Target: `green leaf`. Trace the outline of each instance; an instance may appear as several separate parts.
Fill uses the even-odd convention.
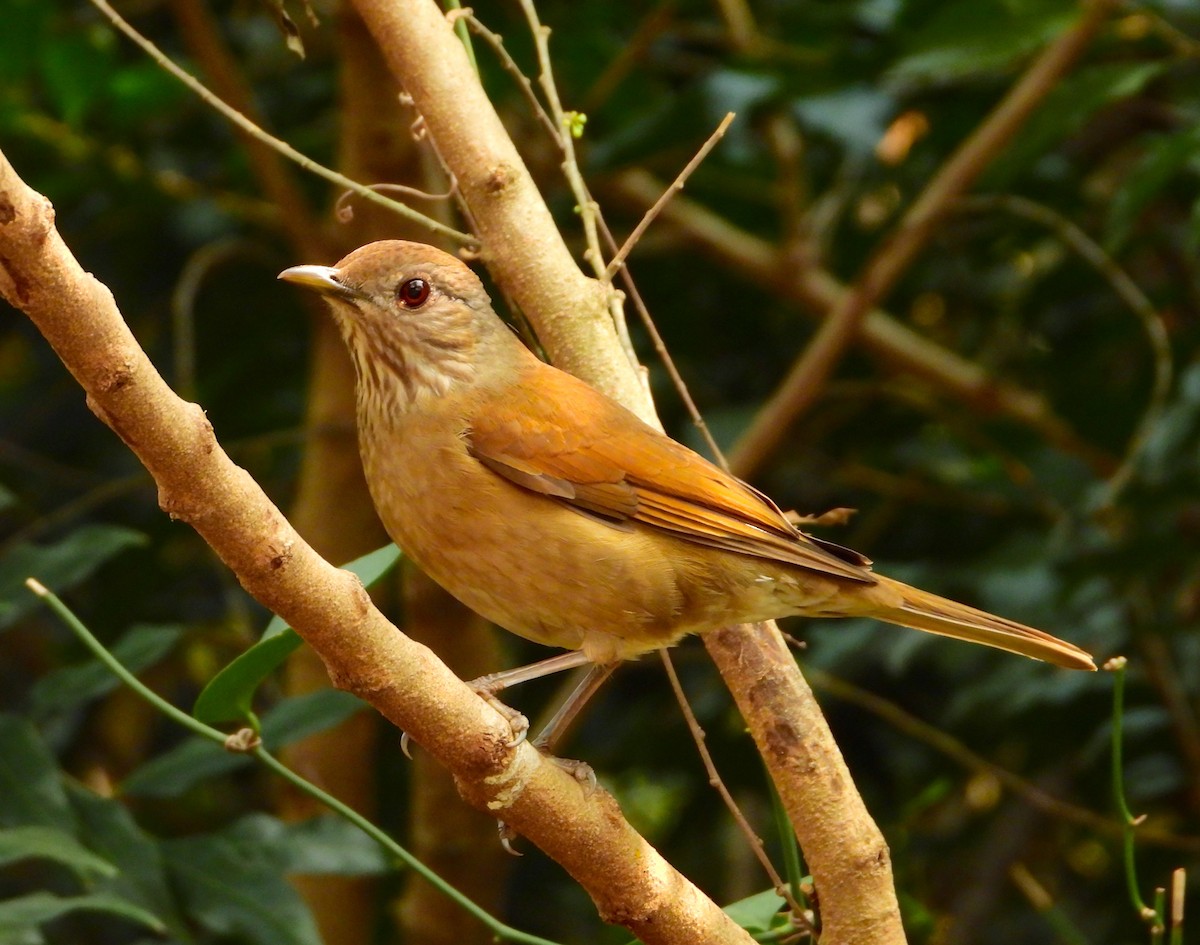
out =
[[[75,911],[103,912],[120,917],[158,932],[166,931],[165,927],[155,916],[121,899],[103,894],[95,894],[70,897],[62,897],[46,892],[39,892],[0,902],[0,941],[8,941],[10,936]]]
[[[281,824],[286,850],[287,871],[292,874],[339,875],[376,875],[390,871],[395,866],[381,846],[351,823],[333,814],[327,814],[291,824]]]
[[[786,908],[786,902],[773,890],[765,890],[723,907],[723,911],[742,928],[751,933],[769,931],[780,923],[780,914],[782,909]]]
[[[127,794],[146,797],[177,797],[201,781],[227,773],[250,763],[249,755],[228,752],[211,741],[195,737],[141,766],[123,782],[122,789]],[[364,703],[348,693],[326,689],[282,701],[264,716],[262,730],[263,742],[274,750],[315,733],[335,726],[362,708]]]
[[[1168,68],[1165,62],[1105,63],[1081,69],[1058,84],[1032,115],[1019,136],[1013,140],[1000,160],[994,162],[986,173],[980,188],[1004,189],[1010,181],[1059,142],[1075,134],[1089,122],[1098,110],[1139,93],[1144,86]]]
[[[952,3],[939,6],[937,14],[908,36],[907,51],[888,71],[887,79],[900,82],[945,82],[1003,71],[1056,37],[1078,18],[1078,6],[1072,2],[1012,3],[1002,0],[975,0],[970,4]]]
[[[107,694],[120,686],[120,680],[102,663],[94,659],[83,663],[64,667],[47,674],[34,685],[31,692],[31,701],[34,714],[41,718],[58,713],[84,702]],[[138,625],[133,627],[111,647],[111,653],[127,668],[136,674],[162,659],[174,646],[182,634],[182,627],[170,625]]]
[[[51,590],[59,594],[89,578],[98,568],[121,551],[146,544],[145,535],[123,527],[104,525],[89,525],[78,529],[56,543],[46,545],[18,544],[0,559],[0,630],[5,629],[37,606],[38,600],[25,586],[26,578],[35,577]]]
[[[285,626],[281,632],[268,638],[264,636],[259,642],[241,654],[214,676],[197,697],[192,712],[195,718],[212,726],[227,722],[246,722],[257,731],[260,725],[252,710],[253,697],[259,686],[288,656],[302,645],[303,641],[295,631]]]
[[[67,799],[55,760],[31,724],[12,715],[0,715],[0,805],[0,825],[16,826],[38,825],[61,829],[74,825],[74,816]]]
[[[154,914],[166,925],[172,939],[180,943],[193,941],[193,936],[177,905],[176,898],[169,885],[166,867],[159,841],[140,828],[127,808],[118,801],[98,795],[80,785],[67,783],[67,795],[80,825],[79,839],[89,849],[115,865],[119,871],[116,876],[98,882],[93,890],[119,897]]]
[[[189,915],[210,932],[250,945],[320,945],[320,937],[311,914],[284,875],[287,865],[278,822],[264,815],[251,815],[218,833],[165,842],[164,849],[176,885],[187,904]]]
[[[193,709],[193,715],[199,720],[213,725],[232,721],[248,723],[257,730],[259,726],[252,710],[253,695],[264,680],[302,643],[301,639],[279,616],[272,619],[259,642],[240,655],[214,677],[199,695]],[[391,543],[353,561],[344,567],[357,576],[369,588],[399,562],[401,551]]]
[[[117,874],[117,867],[83,847],[73,836],[57,828],[38,826],[25,826],[0,830],[0,866],[26,859],[47,859],[69,867],[82,879],[86,880],[93,874],[111,876]]]
[[[1126,176],[1110,205],[1105,244],[1109,253],[1116,253],[1122,247],[1139,215],[1146,205],[1164,191],[1168,183],[1200,153],[1200,126],[1195,126],[1176,134],[1161,136],[1149,142],[1145,155]]]

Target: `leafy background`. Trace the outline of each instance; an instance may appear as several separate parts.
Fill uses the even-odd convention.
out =
[[[1200,274],[1200,14],[1191,2],[1120,5],[1087,53],[991,165],[975,192],[1024,197],[1089,235],[1131,278],[1164,326],[1176,375],[1158,411],[1152,410],[1156,360],[1142,320],[1053,227],[1024,218],[1002,203],[957,207],[884,305],[895,320],[1039,396],[1074,437],[1061,438],[950,395],[857,349],[753,480],[788,508],[861,510],[833,539],[870,553],[881,570],[1063,634],[1101,656],[1129,656],[1126,775],[1131,804],[1155,833],[1137,847],[1143,895],[1198,858],[1200,799],[1200,501]],[[334,822],[286,823],[274,816],[278,786],[247,762],[195,744],[116,685],[21,586],[31,573],[61,593],[155,690],[186,708],[213,673],[256,639],[267,621],[197,537],[159,512],[151,482],[120,443],[88,413],[79,390],[29,324],[6,311],[0,351],[0,941],[127,942],[152,934],[183,942],[315,942],[318,925],[284,873],[379,875],[372,938],[391,942],[404,883],[368,844]],[[867,0],[848,4],[752,3],[758,38],[739,44],[718,4],[668,0],[638,14],[627,4],[542,2],[564,104],[587,113],[583,170],[616,229],[628,232],[641,213],[625,184],[635,168],[668,182],[729,109],[739,120],[684,193],[737,228],[723,247],[701,244],[681,225],[660,221],[631,260],[640,288],[707,420],[724,445],[732,444],[802,350],[814,324],[776,282],[739,261],[737,250],[755,239],[850,282],[899,214],[1079,7],[1060,0]],[[302,452],[311,320],[274,273],[301,260],[229,127],[80,3],[6,0],[0,40],[0,142],[21,174],[55,203],[58,225],[78,259],[111,288],[136,335],[166,376],[205,407],[222,442],[284,508],[293,501]],[[1111,677],[1075,674],[875,624],[791,623],[854,775],[891,845],[907,928],[913,942],[1134,942],[1148,938],[1125,893],[1107,770]],[[766,886],[710,788],[655,660],[619,673],[567,750],[590,761],[640,830],[721,902]],[[312,158],[334,164],[345,111],[335,13],[321,7],[319,28],[296,13],[308,57],[288,52],[270,8],[218,2],[207,8],[273,128]],[[732,791],[764,834],[771,832],[763,774],[740,722],[700,648],[688,643],[677,653],[685,684]],[[531,852],[496,893],[512,923],[564,941],[620,941],[553,865]],[[580,242],[570,196],[510,77],[479,47],[480,70],[573,244]],[[273,683],[259,705],[275,748],[340,722],[359,707],[338,694],[297,695]],[[389,735],[374,756],[353,757],[384,798],[377,819],[406,837],[407,771]],[[150,2],[127,11],[170,55],[199,72],[178,21],[184,2]],[[514,3],[483,3],[476,10],[532,75],[533,48]],[[1107,821],[1110,827],[1035,808],[981,760]],[[687,443],[700,441],[637,328],[667,427]],[[338,232],[325,184],[299,178],[324,232]],[[505,638],[505,665],[542,653]],[[1049,913],[1025,893],[1029,876],[1048,894]],[[1129,478],[1114,491],[1112,475],[1132,455]],[[515,697],[532,712],[546,691]],[[946,741],[983,759],[964,765]]]

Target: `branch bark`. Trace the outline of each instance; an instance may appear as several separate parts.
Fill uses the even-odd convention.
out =
[[[110,292],[80,267],[54,227],[50,202],[27,187],[0,153],[0,296],[29,316],[86,392],[89,406],[138,457],[157,482],[160,507],[197,530],[256,599],[289,622],[322,658],[334,684],[365,699],[454,773],[462,795],[474,806],[506,821],[557,860],[592,896],[604,918],[622,924],[646,943],[751,942],[750,938],[625,822],[612,798],[601,790],[587,798],[577,781],[526,743],[512,749],[510,725],[425,648],[402,634],[381,615],[355,576],[330,566],[296,533],[253,480],[224,454],[202,409],[176,397],[146,357],[121,318]]]

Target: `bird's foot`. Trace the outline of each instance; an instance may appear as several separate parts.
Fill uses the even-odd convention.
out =
[[[516,832],[510,825],[503,821],[497,821],[498,833],[500,844],[504,850],[512,856],[520,857],[524,855],[512,846],[512,841],[518,836]]]
[[[598,783],[594,770],[588,763],[576,760],[560,758],[552,755],[545,755],[548,760],[571,775],[585,789],[585,795],[589,797],[595,792]]]
[[[584,788],[585,796],[589,797],[597,790],[598,783],[594,770],[587,762],[560,758],[543,752],[547,760],[568,773]],[[513,847],[512,842],[518,835],[514,829],[502,819],[497,824],[499,840],[502,847],[508,854],[516,856],[524,855]],[[535,743],[535,747],[541,752],[542,748]]]
[[[515,748],[526,740],[530,726],[528,718],[521,712],[505,704],[492,692],[485,688],[477,687],[473,685],[474,691],[507,720],[512,733],[512,738],[507,744],[507,748]]]

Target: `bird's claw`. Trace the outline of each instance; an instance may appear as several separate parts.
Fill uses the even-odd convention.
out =
[[[492,692],[485,688],[475,687],[476,693],[505,718],[509,725],[512,732],[512,738],[505,746],[511,749],[515,748],[524,742],[528,735],[530,723],[527,717],[519,711],[505,704]]]
[[[516,832],[504,821],[497,821],[500,844],[504,850],[512,856],[520,857],[524,854],[512,847],[512,842],[517,836]]]
[[[411,740],[409,734],[406,732],[402,732],[400,742],[400,748],[402,752],[410,761],[414,759],[410,749],[411,747]]]
[[[571,775],[585,789],[585,796],[589,797],[596,791],[598,782],[594,770],[588,763],[581,761],[561,758],[551,755],[546,755],[547,759]]]

